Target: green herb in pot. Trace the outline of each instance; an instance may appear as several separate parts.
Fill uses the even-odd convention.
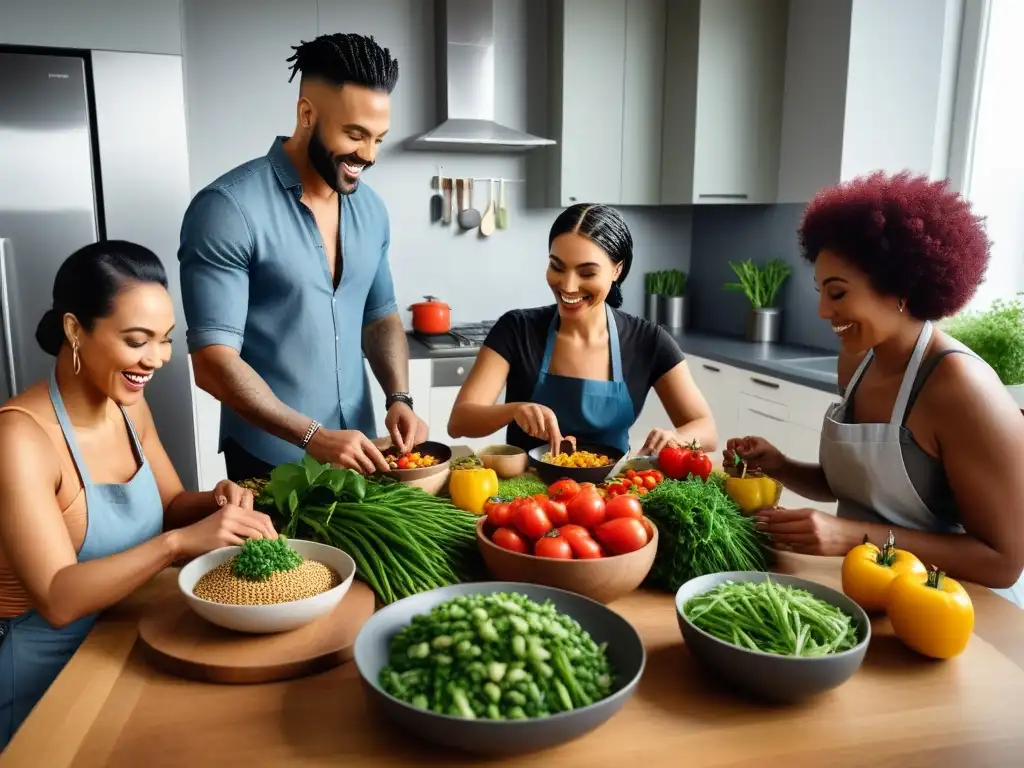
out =
[[[774,307],[778,292],[790,273],[790,266],[782,259],[772,259],[759,268],[751,259],[740,262],[729,262],[729,266],[737,276],[738,282],[724,284],[724,289],[744,293],[754,309],[768,309]]]
[[[472,594],[455,598],[435,607],[429,614],[419,615],[391,640],[389,663],[380,673],[379,682],[387,693],[414,706],[447,715],[469,719],[511,720],[542,717],[583,707],[609,696],[614,678],[603,645],[598,645],[574,619],[558,612],[552,603],[539,604],[518,593]]]
[[[838,608],[804,590],[773,583],[770,578],[760,582],[726,582],[701,595],[690,599],[683,608],[683,613],[694,625],[717,638],[740,647],[771,654],[806,657],[821,656],[851,649],[858,643],[857,627],[852,618]]]

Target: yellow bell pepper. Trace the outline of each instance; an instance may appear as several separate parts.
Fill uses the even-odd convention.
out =
[[[729,476],[725,481],[725,490],[728,496],[738,504],[743,514],[749,515],[761,510],[775,506],[777,502],[778,490],[777,481],[767,476],[745,476],[738,477]]]
[[[490,498],[497,495],[499,488],[497,475],[493,469],[484,468],[453,469],[449,481],[449,495],[454,505],[459,508],[478,515],[483,514],[485,502]]]
[[[895,548],[894,534],[890,531],[887,541],[881,550],[864,537],[864,542],[850,550],[842,562],[842,588],[844,593],[867,611],[883,611],[886,607],[887,595],[892,581],[898,576],[906,574],[925,575],[927,570],[921,561],[908,551]]]
[[[936,659],[946,659],[956,656],[964,650],[973,632],[975,618],[972,601],[962,585],[935,568],[927,574],[909,573],[895,578],[890,585],[888,600],[888,614],[894,633],[904,644],[921,654]]]

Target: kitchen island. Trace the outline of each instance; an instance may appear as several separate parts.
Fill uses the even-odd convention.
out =
[[[981,768],[1019,764],[1024,735],[1016,705],[1024,696],[1024,611],[984,588],[969,586],[977,617],[976,631],[963,655],[946,662],[928,661],[905,648],[892,634],[886,619],[875,619],[873,639],[861,670],[848,683],[812,702],[793,707],[758,705],[731,693],[704,673],[687,651],[678,628],[671,594],[641,590],[611,605],[636,626],[648,650],[647,666],[637,693],[615,718],[581,739],[535,755],[483,764],[594,766],[635,764],[705,766],[967,766]],[[409,738],[369,709],[353,662],[305,679],[264,685],[234,686],[198,683],[168,676],[147,665],[135,628],[140,615],[176,588],[176,571],[170,568],[125,602],[108,611],[0,757],[0,768],[127,768],[171,766],[386,766],[479,764],[473,759]],[[776,569],[839,587],[839,560],[782,554]]]

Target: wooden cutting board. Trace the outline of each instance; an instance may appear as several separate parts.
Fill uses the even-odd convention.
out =
[[[325,671],[352,659],[355,636],[375,610],[375,594],[361,581],[354,581],[349,591],[332,613],[308,625],[289,632],[261,635],[234,632],[210,623],[191,610],[180,591],[153,605],[139,622],[139,636],[149,662],[163,671],[173,675],[197,681],[230,684],[264,683],[297,678]]]

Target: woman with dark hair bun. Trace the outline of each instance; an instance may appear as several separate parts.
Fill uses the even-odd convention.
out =
[[[657,325],[618,310],[622,303],[621,285],[630,272],[634,244],[628,227],[617,210],[607,205],[577,204],[560,213],[550,230],[547,281],[556,299],[555,305],[507,312],[492,327],[453,408],[448,427],[451,437],[483,437],[507,426],[507,442],[525,449],[548,443],[556,454],[563,436],[629,451],[629,432],[653,387],[673,423],[650,432],[639,454],[656,454],[666,443],[696,441],[713,450],[717,437],[710,410],[687,369],[682,351],[669,334]],[[504,387],[505,403],[496,403]]]
[[[932,324],[963,309],[984,279],[991,249],[980,219],[972,213],[969,203],[948,188],[948,183],[902,173],[891,177],[878,173],[821,191],[808,205],[798,234],[805,258],[814,265],[815,281],[820,292],[819,312],[841,339],[837,378],[844,398],[824,416],[819,465],[792,461],[761,436],[730,439],[725,452],[727,462],[737,453],[806,498],[838,502],[838,517],[809,509],[773,510],[762,513],[761,525],[779,548],[810,554],[844,555],[867,535],[879,547],[893,529],[899,546],[953,576],[994,588],[1018,604],[1024,604],[1020,580],[1024,565],[1024,496],[1024,417],[993,371],[984,361]]]
[[[254,537],[277,537],[269,518],[252,510],[252,494],[225,480],[209,493],[186,493],[161,443],[143,394],[144,386],[169,358],[174,316],[163,265],[151,251],[127,241],[107,241],[85,246],[70,256],[57,271],[53,291],[53,307],[45,312],[35,334],[40,347],[57,358],[52,374],[0,407],[0,568],[0,751],[84,639],[100,611],[118,602],[173,562]]]

